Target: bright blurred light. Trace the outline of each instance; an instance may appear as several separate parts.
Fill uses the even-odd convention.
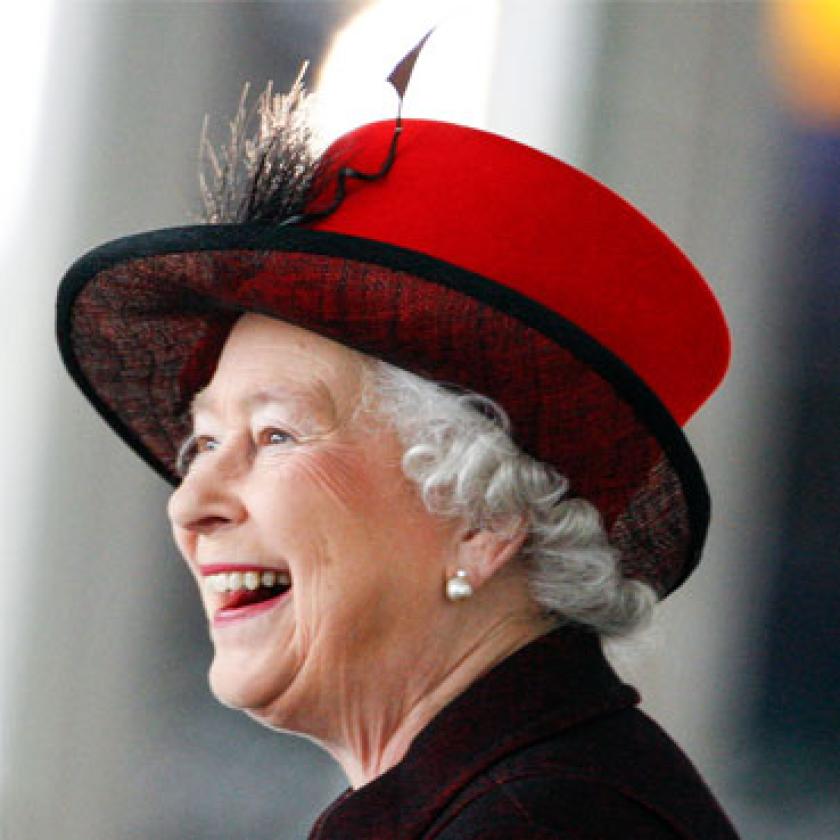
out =
[[[781,86],[790,104],[805,117],[840,122],[840,0],[777,0],[768,7],[771,37]]]
[[[7,3],[0,14],[0,99],[3,109],[3,130],[0,134],[0,158],[4,163],[3,189],[0,200],[0,252],[5,251],[14,236],[35,162],[36,136],[39,118],[45,99],[45,76],[54,4],[53,0],[27,0],[26,3]]]
[[[393,117],[396,113],[398,98],[387,79],[394,66],[432,27],[437,27],[420,55],[405,97],[403,115],[431,118],[479,127],[486,126],[500,0],[377,0],[336,35],[322,68],[316,89],[318,102],[315,118],[323,141],[327,142],[351,129],[371,121]]]

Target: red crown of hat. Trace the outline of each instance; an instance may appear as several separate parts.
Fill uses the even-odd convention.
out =
[[[185,411],[194,392],[207,383],[232,322],[243,311],[257,311],[287,320],[429,377],[482,393],[500,402],[512,419],[514,439],[527,451],[569,476],[573,493],[589,499],[601,510],[613,542],[621,549],[625,573],[667,593],[683,581],[698,560],[708,521],[708,498],[700,470],[679,427],[713,391],[728,365],[729,339],[720,308],[702,277],[664,234],[616,194],[579,171],[537,151],[486,132],[436,122],[405,121],[392,168],[376,182],[348,180],[345,199],[328,216],[298,226],[257,223],[194,226],[142,234],[105,245],[80,259],[66,275],[59,296],[59,339],[66,365],[81,388],[113,428],[167,480],[176,481],[175,456],[189,424]],[[325,155],[333,169],[378,170],[392,141],[393,121],[365,126],[339,139]]]
[[[415,121],[407,124],[400,140],[399,162],[382,182],[349,184],[350,199],[313,228],[402,246],[477,273],[533,299],[578,326],[622,359],[657,395],[682,426],[719,384],[729,360],[729,336],[718,302],[697,270],[661,231],[616,194],[578,170],[533,149],[489,133],[446,124]],[[379,166],[393,130],[392,121],[362,127],[340,139],[329,153],[353,169],[372,172]]]

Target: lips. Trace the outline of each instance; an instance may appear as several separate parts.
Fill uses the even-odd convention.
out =
[[[205,581],[205,585],[212,597],[212,603],[218,605],[213,617],[213,624],[217,625],[248,618],[261,614],[276,606],[286,598],[291,588],[291,577],[287,570],[244,565],[216,564],[201,566],[201,572]]]

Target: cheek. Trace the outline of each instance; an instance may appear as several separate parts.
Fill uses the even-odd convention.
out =
[[[316,489],[330,505],[349,513],[363,512],[365,508],[365,500],[371,500],[371,494],[380,492],[377,471],[359,447],[346,444],[334,444],[317,452],[305,454],[294,467],[298,480]]]
[[[335,444],[298,456],[285,466],[282,476],[276,475],[275,491],[262,497],[273,496],[274,505],[262,507],[261,517],[266,520],[271,516],[280,552],[287,551],[300,585],[296,593],[296,604],[305,625],[322,624],[349,611],[373,609],[383,590],[391,588],[388,578],[397,567],[397,554],[403,542],[403,531],[414,517],[411,502],[411,489],[397,465],[383,463],[381,456],[368,458],[365,450],[355,446]]]
[[[295,583],[295,609],[298,614],[300,633],[314,633],[317,626],[340,610],[363,580],[364,561],[373,552],[374,518],[369,504],[376,489],[363,453],[356,447],[334,444],[305,452],[300,452],[284,461],[264,464],[260,481],[253,484],[249,506],[255,523],[260,523],[260,539],[267,549],[290,564]]]
[[[428,513],[414,486],[404,475],[397,458],[374,454],[369,458],[357,447],[345,450],[329,450],[296,465],[298,489],[306,488],[314,491],[314,500],[303,517],[312,524],[311,536],[317,536],[320,564],[311,572],[313,580],[321,586],[315,608],[327,606],[341,614],[349,612],[368,617],[367,625],[383,614],[404,613],[406,618],[413,612],[414,602],[424,603],[424,593],[434,592],[451,538],[451,527]]]
[[[388,488],[381,466],[367,458],[365,451],[356,445],[336,443],[328,446],[296,454],[269,478],[273,487],[262,498],[273,498],[276,512],[296,531],[295,523],[308,523],[317,529],[311,535],[319,535],[327,540],[352,528],[359,531],[366,531],[381,499],[396,488]],[[255,503],[260,504],[260,492],[255,495]]]

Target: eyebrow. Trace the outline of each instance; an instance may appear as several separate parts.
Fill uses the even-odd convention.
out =
[[[281,386],[271,386],[259,389],[247,395],[237,402],[244,408],[250,411],[268,404],[278,404],[299,403],[315,401],[326,404],[332,419],[338,419],[338,409],[332,394],[326,385],[319,381],[312,389],[294,389]],[[201,411],[213,412],[217,404],[212,396],[205,390],[196,393],[191,403],[191,412],[192,416]]]

